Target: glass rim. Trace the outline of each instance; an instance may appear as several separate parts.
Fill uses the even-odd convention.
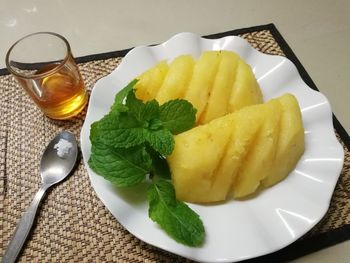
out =
[[[10,73],[18,77],[26,79],[32,79],[41,78],[52,74],[57,72],[67,61],[71,55],[71,48],[69,43],[66,38],[61,35],[57,33],[46,31],[39,31],[41,32],[37,32],[26,35],[19,39],[11,46],[7,52],[5,59],[6,66]],[[59,62],[56,66],[48,71],[42,73],[29,75],[22,74],[14,70],[10,64],[10,60],[9,62],[11,52],[18,43],[25,39],[35,35],[52,35],[59,38],[65,43],[67,50],[65,57],[61,60]]]

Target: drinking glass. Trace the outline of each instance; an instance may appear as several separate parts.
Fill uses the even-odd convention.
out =
[[[6,56],[6,65],[8,69],[18,82],[26,91],[41,111],[48,117],[54,119],[67,119],[76,115],[82,111],[87,103],[87,93],[81,75],[73,57],[69,43],[64,37],[58,34],[50,32],[38,32],[26,36],[20,39],[11,46]]]

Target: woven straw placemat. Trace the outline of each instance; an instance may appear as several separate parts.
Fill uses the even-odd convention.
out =
[[[66,180],[49,191],[39,211],[34,229],[19,258],[19,262],[180,262],[187,260],[144,243],[127,232],[109,212],[98,198],[92,188],[86,171],[81,161],[76,171]],[[28,206],[40,184],[39,167],[41,155],[47,143],[61,130],[68,130],[72,132],[79,138],[81,128],[84,120],[85,112],[68,121],[54,121],[47,118],[36,108],[30,99],[10,75],[2,75],[0,79],[0,218],[0,255],[2,255],[21,215]],[[306,241],[348,226],[350,222],[350,202],[349,198],[350,174],[350,153],[343,143],[346,156],[345,163],[328,212],[324,219],[301,240],[296,242],[304,245]],[[284,43],[276,41],[276,30],[272,24],[248,29],[237,30],[221,35],[214,35],[209,37],[237,34],[246,39],[257,49],[268,54],[286,55],[282,48]],[[118,66],[123,57],[116,57],[97,60],[98,55],[93,57],[95,60],[78,64],[87,88],[90,92],[96,81],[109,73]],[[285,254],[290,254],[289,259],[298,255],[298,251],[293,251],[293,245],[291,250],[285,249]],[[276,255],[264,256],[261,260],[273,259]],[[339,239],[333,237],[333,244]],[[85,61],[90,59],[84,58],[77,61]],[[114,56],[122,54],[117,52]]]

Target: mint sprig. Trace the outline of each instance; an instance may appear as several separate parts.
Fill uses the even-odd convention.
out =
[[[185,100],[175,99],[176,100],[171,100],[167,102],[160,107],[160,119],[165,127],[174,134],[178,134],[192,128],[196,120],[196,110],[191,103]]]
[[[137,80],[133,80],[117,94],[109,113],[99,120],[91,125],[90,136],[91,146],[91,155],[88,162],[91,169],[118,187],[127,187],[139,184],[147,178],[151,178],[151,184],[148,191],[149,207],[149,217],[163,228],[174,240],[189,246],[198,246],[202,244],[204,239],[204,228],[199,216],[184,203],[176,200],[175,191],[170,181],[170,171],[165,157],[171,154],[174,148],[174,135],[194,127],[196,110],[188,101],[178,99],[170,101],[160,106],[156,100],[149,101],[145,103],[136,98],[134,88]]]
[[[191,246],[197,246],[201,245],[204,239],[204,227],[202,222],[198,215],[191,210],[185,203],[176,200],[174,186],[169,182],[164,180],[160,180],[155,183],[153,183],[149,189],[147,194],[150,206],[149,207],[149,217],[156,222],[172,237],[179,242]]]
[[[136,185],[144,180],[152,165],[152,160],[151,158],[142,145],[138,146],[125,149],[126,148],[114,148],[99,142],[97,143],[92,143],[91,156],[88,162],[91,168],[97,173],[101,175],[106,179],[110,181],[115,185],[119,187],[126,187]]]

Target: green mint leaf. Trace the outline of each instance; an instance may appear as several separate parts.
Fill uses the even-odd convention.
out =
[[[171,179],[171,174],[170,169],[165,157],[161,155],[157,152],[151,147],[147,147],[146,150],[149,154],[152,160],[152,162],[151,173],[157,176],[167,179]]]
[[[141,115],[141,118],[147,121],[151,121],[153,119],[159,119],[159,114],[160,116],[159,109],[159,105],[157,101],[156,100],[152,100],[145,103],[145,105],[144,110]]]
[[[91,169],[111,182],[118,187],[124,187],[136,185],[145,179],[151,168],[152,161],[149,155],[146,151],[144,147],[139,146],[126,149],[120,148],[116,149],[101,143],[94,143],[92,146],[90,158],[88,162]]]
[[[148,129],[151,130],[158,130],[163,128],[163,123],[158,119],[151,119],[148,123]]]
[[[174,148],[174,143],[175,145],[174,139],[172,134],[169,130],[165,129],[160,129],[158,130],[148,130],[144,133],[145,137],[145,140],[149,143],[152,148],[160,154],[165,156],[170,155]]]
[[[117,93],[115,97],[114,103],[111,108],[111,111],[114,112],[122,111],[126,111],[126,109],[124,105],[123,106],[123,102],[125,98],[134,87],[138,80],[136,79],[134,79],[126,86]]]
[[[179,242],[189,246],[199,247],[204,241],[205,230],[202,222],[199,216],[184,203],[176,200],[174,188],[171,183],[164,180],[159,180],[150,187],[147,194],[149,201],[149,217],[163,228],[167,234]]]
[[[142,123],[138,121],[135,117],[128,112],[121,112],[118,114],[109,114],[105,116],[100,120],[92,124],[90,132],[90,138],[91,142],[98,141],[116,148],[126,148],[134,146],[141,144],[145,141],[145,135],[144,137],[145,130]]]
[[[174,135],[185,131],[190,129],[194,126],[196,119],[196,110],[191,103],[185,100],[179,99],[171,100],[167,102],[160,106],[160,119],[163,123],[164,127],[171,131]]]
[[[142,113],[145,107],[145,104],[140,100],[136,98],[134,91],[130,91],[127,95],[126,102],[125,104],[130,112],[131,113],[139,120],[142,120]]]
[[[90,135],[89,137],[91,142],[93,142],[97,140],[99,135],[99,124],[102,119],[99,121],[97,121],[93,123],[92,124],[90,128]]]
[[[130,91],[128,95],[126,101],[126,105],[127,107],[134,116],[140,121],[146,122],[152,120],[150,119],[159,118],[159,105],[157,101],[155,100],[149,101],[145,103],[144,103],[140,100],[136,98],[135,93],[134,91]]]

